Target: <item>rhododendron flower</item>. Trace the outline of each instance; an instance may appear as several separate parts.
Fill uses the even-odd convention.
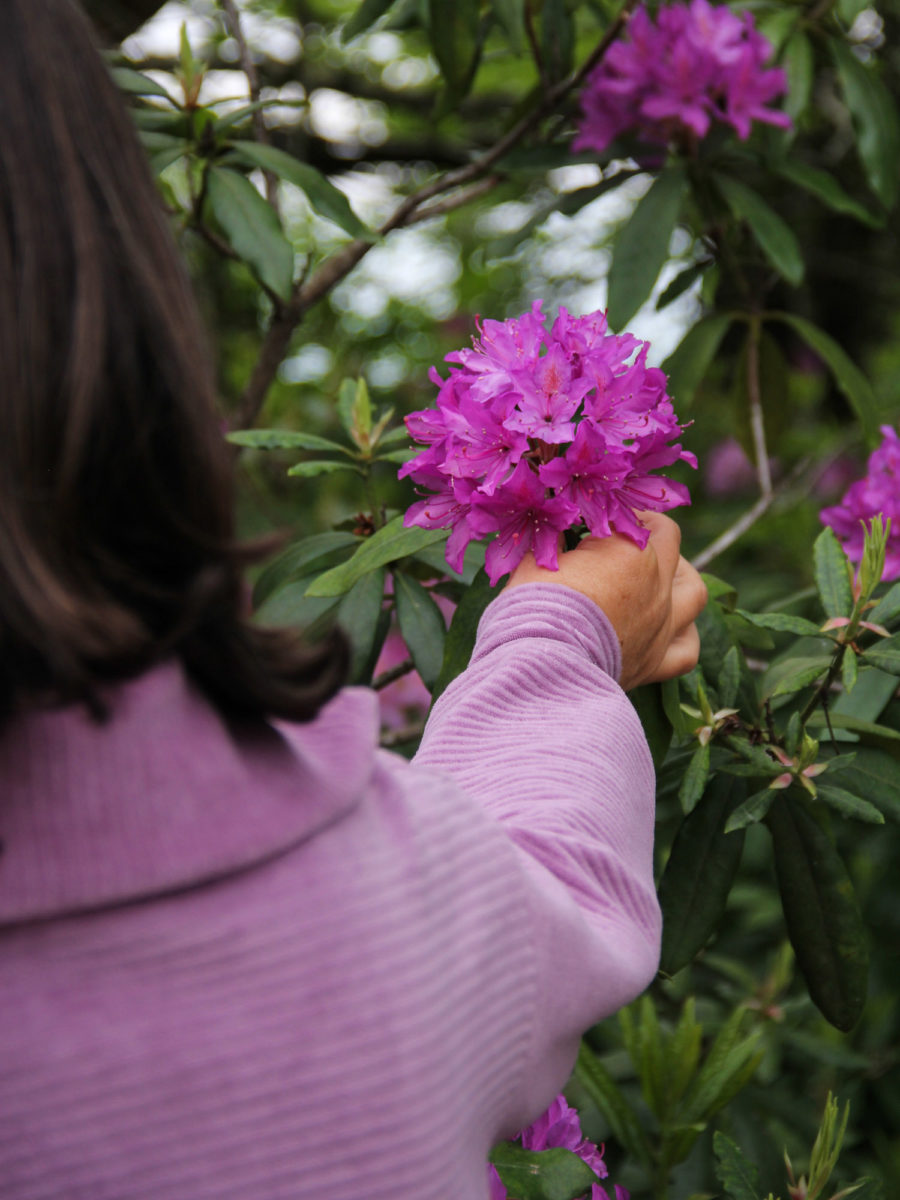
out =
[[[569,1106],[563,1095],[558,1095],[545,1112],[533,1123],[517,1135],[515,1139],[527,1150],[540,1151],[555,1148],[563,1148],[577,1154],[601,1180],[607,1177],[608,1171],[602,1157],[603,1148],[587,1140],[582,1133],[577,1110]],[[592,1184],[589,1200],[630,1200],[630,1196],[626,1189],[616,1184],[613,1199],[601,1184]],[[508,1194],[495,1168],[489,1165],[490,1200],[507,1200]]]
[[[406,513],[405,524],[451,529],[445,555],[453,570],[460,570],[465,549],[470,540],[497,535],[486,550],[486,568],[492,583],[514,569],[530,549],[539,565],[555,570],[560,533],[583,523],[595,537],[620,532],[642,547],[650,535],[635,513],[642,510],[663,511],[691,502],[685,485],[653,473],[682,459],[696,467],[696,459],[676,441],[682,430],[667,393],[665,373],[646,364],[648,346],[629,334],[611,335],[603,312],[575,318],[563,307],[549,332],[538,300],[527,313],[508,321],[483,321],[472,347],[446,356],[453,365],[446,380],[433,371],[431,377],[438,388],[436,409],[412,413],[406,420],[411,437],[425,448],[399,471],[428,492]]]
[[[894,427],[881,426],[882,442],[869,457],[866,475],[850,486],[839,504],[823,509],[820,513],[821,520],[832,528],[842,543],[849,558],[858,564],[862,560],[864,544],[864,524],[880,513],[886,522],[889,518],[891,523],[882,578],[888,581],[900,578],[900,437]]]
[[[640,6],[629,20],[626,37],[614,42],[588,78],[582,96],[583,117],[572,149],[603,151],[620,134],[633,128],[644,141],[664,145],[685,134],[698,139],[705,138],[714,120],[731,126],[743,141],[749,136],[754,120],[787,129],[792,124],[788,115],[766,106],[788,89],[784,70],[764,67],[772,52],[771,44],[756,30],[751,12],[736,15],[728,7],[712,5],[706,0],[691,0],[690,4],[676,3],[660,6],[655,20]]]

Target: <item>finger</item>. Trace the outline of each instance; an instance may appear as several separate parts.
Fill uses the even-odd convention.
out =
[[[655,669],[649,682],[662,682],[687,673],[696,667],[699,659],[700,641],[696,625],[692,623],[672,639],[661,661]]]
[[[672,627],[677,630],[683,629],[696,620],[708,603],[708,590],[700,575],[693,566],[682,557],[679,561],[672,587]]]
[[[650,533],[649,545],[653,545],[660,567],[660,576],[667,583],[673,579],[677,571],[680,559],[681,529],[675,521],[661,513],[641,511],[637,515]]]

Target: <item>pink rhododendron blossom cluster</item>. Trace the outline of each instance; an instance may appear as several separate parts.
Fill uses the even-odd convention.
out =
[[[869,457],[866,475],[850,486],[839,504],[823,509],[820,514],[821,520],[833,529],[851,560],[858,563],[862,560],[864,544],[864,521],[867,525],[879,512],[886,522],[890,518],[891,526],[887,547],[883,579],[890,581],[900,578],[900,438],[896,429],[887,425],[881,427],[882,441]]]
[[[666,389],[666,374],[646,364],[648,346],[630,334],[612,335],[602,312],[575,318],[563,307],[549,332],[538,300],[529,312],[508,321],[482,321],[472,347],[449,354],[446,361],[456,364],[444,380],[433,370],[430,376],[439,389],[436,408],[413,413],[406,420],[411,437],[427,447],[400,470],[430,493],[408,509],[404,524],[452,530],[446,546],[446,561],[458,572],[469,541],[497,534],[486,550],[486,568],[492,583],[515,568],[529,549],[540,566],[556,569],[559,535],[582,522],[595,537],[621,533],[643,548],[649,535],[635,511],[665,511],[691,502],[685,485],[650,473],[682,459],[696,467],[696,459],[675,440],[682,431]]]
[[[514,1138],[527,1150],[540,1151],[555,1148],[564,1148],[576,1154],[603,1180],[607,1177],[608,1171],[602,1157],[603,1147],[598,1147],[583,1136],[577,1111],[569,1106],[563,1095],[559,1095],[539,1118]],[[630,1200],[630,1193],[619,1185],[615,1185],[613,1197],[599,1184],[592,1184],[588,1200]],[[507,1200],[508,1194],[495,1168],[489,1165],[490,1200]]]
[[[655,20],[640,6],[629,20],[626,37],[613,43],[588,78],[582,96],[583,117],[572,149],[603,151],[621,133],[633,129],[647,142],[665,145],[687,132],[702,140],[714,120],[731,126],[742,140],[748,138],[754,120],[785,128],[792,124],[785,113],[766,107],[788,89],[784,70],[764,67],[772,52],[771,44],[756,30],[751,12],[738,15],[725,6],[712,5],[705,0],[691,0],[690,4],[676,3],[661,6]]]

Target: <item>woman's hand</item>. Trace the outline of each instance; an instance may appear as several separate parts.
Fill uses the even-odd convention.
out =
[[[608,617],[618,637],[622,656],[621,686],[627,691],[644,683],[669,679],[693,669],[699,658],[699,638],[694,622],[707,602],[707,590],[698,572],[680,555],[680,529],[674,521],[661,514],[648,512],[639,514],[651,536],[643,551],[624,537],[586,538],[574,550],[560,554],[557,572],[538,567],[530,552],[511,576],[507,587],[533,582],[562,584],[582,593],[599,606]]]

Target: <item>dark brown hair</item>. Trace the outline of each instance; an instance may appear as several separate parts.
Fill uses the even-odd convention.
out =
[[[241,568],[248,555],[234,541],[231,455],[221,436],[210,361],[190,289],[132,124],[92,39],[87,20],[72,0],[2,0],[3,30],[0,39],[0,717],[25,704],[85,700],[96,706],[99,685],[138,673],[167,655],[178,654],[212,701],[228,712],[309,719],[341,683],[347,656],[337,635],[309,650],[286,631],[267,631],[251,624],[245,612]]]

